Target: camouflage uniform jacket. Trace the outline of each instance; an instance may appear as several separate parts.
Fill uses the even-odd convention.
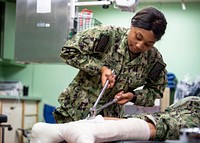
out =
[[[101,100],[100,105],[104,104],[113,99],[116,94],[123,89],[126,92],[131,91],[141,86],[145,86],[142,90],[134,91],[138,95],[135,104],[139,105],[148,106],[153,106],[155,98],[162,98],[164,89],[166,85],[167,81],[166,72],[165,68],[158,73],[151,75],[156,75],[156,79],[150,77],[150,72],[155,64],[159,62],[161,65],[166,66],[159,51],[154,47],[150,49],[150,50],[140,54],[137,58],[131,60],[129,54],[127,36],[129,29],[113,27],[111,26],[100,26],[98,27],[94,27],[85,31],[79,33],[71,39],[67,41],[63,48],[62,47],[61,56],[65,63],[79,69],[80,70],[78,74],[70,84],[61,94],[58,99],[61,106],[56,109],[59,113],[65,116],[69,115],[73,120],[77,120],[85,118],[88,114],[90,109],[95,102],[102,88],[101,80],[101,76],[100,69],[105,65],[111,69],[115,69],[116,78],[116,82],[113,88],[106,91]],[[104,116],[109,116],[120,117],[121,110],[121,106],[115,104],[103,110]],[[57,119],[58,122],[64,122],[64,119]]]
[[[189,96],[178,101],[178,102],[171,105],[163,112],[156,112],[151,115],[149,115],[145,113],[137,115],[124,115],[124,117],[134,117],[143,119],[147,121],[149,121],[149,120],[154,122],[156,126],[156,135],[155,140],[178,140],[179,138],[180,129],[185,128],[190,128],[199,127],[200,123],[200,97],[194,96]],[[154,118],[148,118],[152,116]]]

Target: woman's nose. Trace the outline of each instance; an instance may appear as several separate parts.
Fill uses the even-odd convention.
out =
[[[136,47],[139,49],[143,49],[143,42],[137,42]]]

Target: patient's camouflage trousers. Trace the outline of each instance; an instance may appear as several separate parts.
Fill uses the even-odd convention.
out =
[[[179,133],[181,128],[190,128],[199,127],[200,123],[200,97],[194,96],[191,96],[187,97],[178,101],[178,102],[173,104],[167,108],[164,112],[153,113],[152,115],[154,118],[156,125],[156,135],[155,140],[175,140],[179,138]],[[148,114],[140,114],[138,115],[124,115],[124,117],[135,117],[140,118],[146,120],[148,119],[149,121]]]

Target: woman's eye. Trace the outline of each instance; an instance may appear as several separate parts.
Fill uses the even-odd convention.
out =
[[[146,43],[145,44],[147,47],[151,47],[153,45]]]
[[[142,40],[142,37],[138,34],[136,34],[137,41],[138,40]]]
[[[151,47],[155,44],[150,43],[146,43],[145,44],[147,47]]]

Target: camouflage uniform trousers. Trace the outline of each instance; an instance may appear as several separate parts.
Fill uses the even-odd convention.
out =
[[[179,135],[180,129],[185,128],[190,128],[199,127],[200,123],[200,97],[194,96],[189,96],[178,101],[178,102],[171,105],[163,112],[156,112],[150,115],[151,114],[144,113],[136,115],[125,115],[123,116],[127,118],[134,117],[146,120],[147,122],[151,122],[155,124],[156,128],[156,133],[155,140],[160,140],[158,141],[167,140],[177,140],[179,139]]]

